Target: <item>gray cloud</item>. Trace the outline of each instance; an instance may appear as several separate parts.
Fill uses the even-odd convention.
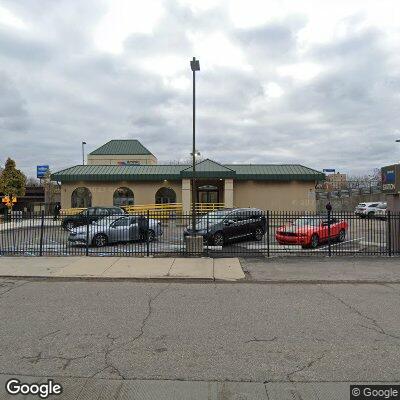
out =
[[[0,26],[0,157],[3,162],[10,155],[30,175],[34,175],[34,165],[48,162],[54,170],[80,163],[80,142],[85,139],[89,152],[112,138],[138,138],[162,161],[186,158],[191,149],[191,86],[175,86],[167,80],[190,80],[189,60],[194,54],[203,60],[202,54],[195,54],[190,34],[222,33],[243,55],[247,68],[236,65],[233,58],[230,66],[202,64],[202,69],[198,75],[198,147],[204,156],[223,162],[280,163],[300,163],[320,169],[330,167],[354,173],[361,173],[400,158],[393,142],[400,122],[399,105],[400,77],[396,50],[389,44],[387,32],[374,26],[363,27],[364,16],[358,15],[343,21],[345,32],[340,39],[312,46],[306,51],[300,51],[299,33],[309,23],[307,15],[293,14],[256,28],[236,29],[223,5],[199,13],[172,0],[164,2],[164,14],[150,34],[136,33],[126,38],[122,54],[105,53],[94,47],[93,32],[107,9],[107,1],[81,1],[5,0],[2,4],[26,22],[27,30]],[[155,71],[145,70],[142,61],[171,55],[182,61],[183,69],[166,79]],[[311,80],[300,80],[278,73],[283,64],[316,63],[322,71]],[[271,97],[265,89],[271,81],[282,89],[282,96]]]

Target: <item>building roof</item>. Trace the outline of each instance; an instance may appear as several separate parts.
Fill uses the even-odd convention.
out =
[[[84,181],[148,181],[171,180],[180,180],[184,178],[190,178],[192,174],[192,168],[188,165],[158,165],[78,165],[57,172],[52,174],[52,179],[63,182]],[[232,178],[236,180],[288,181],[319,181],[324,180],[325,175],[319,171],[297,164],[285,164],[281,165],[271,164],[231,164],[223,165],[207,159],[197,164],[196,173],[196,177],[203,178]]]
[[[196,177],[203,178],[232,178],[235,176],[236,172],[232,169],[228,167],[209,159],[202,160],[204,161],[196,163]],[[194,167],[190,166],[181,170],[181,177],[191,178],[193,172],[193,168]]]
[[[105,144],[90,153],[90,155],[153,155],[150,151],[137,140],[132,140],[128,139],[126,140],[111,140]]]

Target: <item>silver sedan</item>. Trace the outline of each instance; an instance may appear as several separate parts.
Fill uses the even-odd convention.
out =
[[[101,247],[111,243],[132,241],[139,240],[147,240],[151,241],[155,240],[157,236],[162,236],[161,222],[153,219],[148,219],[143,216],[114,216],[107,217],[92,223],[89,227],[83,226],[71,230],[68,241],[77,244],[91,244],[98,247]]]

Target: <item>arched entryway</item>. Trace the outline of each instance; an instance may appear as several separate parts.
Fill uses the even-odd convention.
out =
[[[71,207],[74,208],[84,208],[91,207],[92,205],[92,195],[89,189],[85,187],[78,187],[72,192],[71,199]]]
[[[155,203],[158,204],[172,203],[176,203],[176,194],[174,190],[170,188],[164,187],[162,187],[156,192],[155,197]]]
[[[126,187],[121,187],[117,189],[116,189],[113,195],[113,205],[118,207],[130,205],[134,205],[134,194],[132,190]]]

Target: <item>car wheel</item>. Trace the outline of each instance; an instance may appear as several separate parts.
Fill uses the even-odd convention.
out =
[[[108,244],[108,239],[106,235],[102,234],[96,234],[94,237],[92,242],[94,246],[98,247],[102,247]]]
[[[147,238],[149,242],[153,242],[154,241],[156,236],[154,231],[152,230],[148,230],[147,234]]]
[[[373,218],[374,216],[374,212],[372,212],[374,211],[368,212],[368,216],[367,214],[368,218]]]
[[[318,246],[319,242],[319,238],[317,234],[314,234],[311,236],[310,247],[314,249]]]
[[[222,246],[224,243],[224,237],[222,233],[223,232],[216,232],[213,237],[213,244],[216,246]]]
[[[70,231],[75,227],[75,224],[71,221],[66,221],[64,224],[64,226],[65,230]]]
[[[261,241],[263,239],[264,233],[263,229],[259,227],[255,230],[253,237],[254,235],[255,240],[257,241]]]
[[[338,242],[343,242],[345,239],[346,235],[346,231],[343,229],[341,229],[338,236]]]

